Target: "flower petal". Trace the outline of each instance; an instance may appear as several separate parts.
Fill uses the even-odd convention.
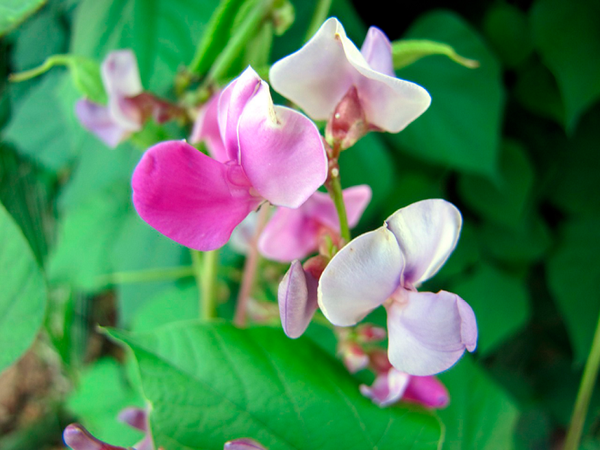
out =
[[[207,103],[202,106],[198,112],[190,138],[190,142],[193,144],[201,142],[205,142],[208,150],[213,159],[222,162],[226,162],[230,159],[227,153],[219,130],[218,113],[218,108],[220,96],[220,91],[211,96]]]
[[[110,147],[114,148],[131,133],[115,122],[110,113],[108,107],[96,104],[86,99],[82,99],[77,102],[75,106],[75,113],[82,125]]]
[[[403,395],[411,377],[407,374],[399,371],[393,368],[386,372],[378,375],[371,387],[364,385],[360,385],[359,389],[362,394],[380,406],[384,407],[395,403],[401,399]]]
[[[361,48],[361,53],[370,67],[374,70],[390,77],[395,77],[395,72],[393,67],[391,43],[385,34],[377,27],[371,26]]]
[[[273,105],[267,84],[262,82],[256,94],[248,101],[240,118],[238,130],[240,154],[240,162],[253,187],[265,198],[275,205],[296,208],[306,201],[324,182],[327,176],[327,158],[319,131],[311,120],[294,110]]]
[[[107,444],[97,439],[93,436],[82,426],[78,424],[70,424],[65,429],[63,433],[63,438],[66,445],[74,450],[127,450],[122,447],[118,447]]]
[[[229,159],[239,161],[238,126],[241,115],[247,103],[261,85],[262,81],[256,72],[249,66],[242,74],[227,85],[223,90],[220,97],[218,107],[218,120],[221,137],[223,142]]]
[[[141,218],[158,231],[182,245],[204,251],[212,250],[220,247],[226,243],[235,227],[259,204],[260,199],[249,194],[250,186],[238,165],[226,165],[214,160],[182,141],[167,141],[153,146],[146,152],[137,166],[132,177],[133,201],[136,209]]]
[[[404,281],[415,285],[432,277],[445,262],[456,246],[460,233],[462,222],[461,214],[455,206],[443,199],[432,199],[414,203],[397,211],[386,220],[387,226],[396,237],[405,256],[406,264],[404,275]]]
[[[140,431],[147,432],[148,430],[148,426],[147,413],[144,409],[135,407],[127,407],[121,411],[118,415],[118,420]]]
[[[132,50],[119,50],[109,53],[102,63],[101,69],[101,73],[104,86],[109,97],[132,97],[142,93],[143,89],[136,58]]]
[[[394,235],[385,228],[382,227],[374,231],[366,233],[353,240],[339,251],[332,259],[323,272],[319,282],[318,293],[319,305],[323,313],[330,322],[339,326],[352,326],[361,320],[372,310],[383,303],[396,289],[399,285],[404,263],[403,257]]]
[[[278,290],[278,300],[280,311],[280,315],[283,329],[287,336],[294,339],[300,337],[304,332],[308,326],[317,308],[317,281],[310,274],[305,272],[300,262],[296,260],[291,265],[288,271],[280,283]]]
[[[231,441],[226,442],[224,446],[224,450],[267,450],[261,444],[256,441],[252,439],[246,438],[242,438]]]
[[[388,352],[389,360],[395,368],[411,375],[424,376],[433,375],[449,368],[457,362],[467,348],[471,351],[476,347],[477,331],[475,318],[471,308],[458,295],[443,291],[436,294],[427,292],[422,293],[405,290],[403,302],[395,301],[387,305],[389,342]]]
[[[300,106],[311,118],[318,120],[326,120],[330,118],[336,106],[352,85],[354,71],[348,62],[340,42],[340,36],[346,37],[343,27],[337,19],[331,18],[326,20],[314,36],[298,51],[274,63],[269,74],[269,79],[273,89]]]
[[[411,376],[403,396],[403,400],[406,401],[417,403],[429,408],[445,408],[449,403],[449,394],[446,388],[436,377],[432,376],[421,377],[419,376]]]

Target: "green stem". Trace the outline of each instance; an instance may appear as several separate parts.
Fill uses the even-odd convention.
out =
[[[333,0],[318,0],[311,22],[308,28],[307,33],[305,37],[305,43],[316,33],[328,16],[332,1]]]
[[[194,276],[194,271],[192,266],[183,266],[181,267],[159,268],[148,269],[136,271],[120,272],[98,276],[96,279],[97,286],[102,287],[112,285],[150,282],[157,281],[175,280],[183,278]]]
[[[341,236],[346,242],[346,243],[350,241],[351,237],[348,222],[345,204],[343,198],[341,183],[339,173],[339,168],[337,166],[331,169],[330,170],[329,178],[326,184],[328,192],[334,203],[339,219]]]
[[[203,253],[195,250],[191,250],[194,274],[199,291],[199,305],[200,317],[204,320],[208,320],[216,318],[216,284],[218,264],[218,250],[208,251]]]
[[[69,55],[64,55],[60,54],[58,55],[54,55],[46,59],[44,63],[37,67],[22,72],[10,74],[9,77],[9,81],[14,82],[20,82],[28,80],[38,76],[46,72],[53,67],[57,65],[61,65],[68,66],[71,62]]]
[[[564,450],[576,450],[578,449],[589,404],[596,380],[600,364],[600,316],[599,316],[591,350],[585,366],[571,420],[564,446]]]

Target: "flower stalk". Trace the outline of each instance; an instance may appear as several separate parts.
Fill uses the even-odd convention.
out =
[[[195,250],[191,250],[192,259],[195,279],[199,289],[199,309],[201,319],[208,320],[216,318],[216,283],[218,264],[218,250],[204,252],[200,252]]]

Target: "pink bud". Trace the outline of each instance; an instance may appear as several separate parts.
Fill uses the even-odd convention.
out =
[[[369,131],[369,126],[355,86],[352,86],[338,104],[334,111],[333,116],[327,125],[326,132],[327,140],[335,145],[338,144],[342,150],[352,146],[363,136]]]
[[[84,427],[79,424],[69,424],[66,428],[63,434],[64,443],[73,450],[127,450],[122,447],[113,446],[102,442],[91,435]]]
[[[254,440],[247,438],[243,438],[230,441],[226,442],[224,446],[224,450],[267,450],[263,446]]]

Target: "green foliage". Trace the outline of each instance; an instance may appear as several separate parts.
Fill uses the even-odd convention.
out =
[[[449,45],[437,42],[426,40],[400,40],[392,43],[392,54],[394,69],[399,70],[407,66],[424,57],[434,55],[442,55],[446,56],[455,62],[469,68],[475,68],[479,66],[479,62],[468,59],[461,56]]]
[[[4,207],[0,203],[0,271],[3,280],[0,292],[0,349],[0,371],[4,370],[22,355],[32,343],[42,324],[44,317],[46,302],[46,286],[44,277],[26,240],[21,231]]]
[[[44,4],[47,0],[2,0],[0,3],[0,36],[1,36],[13,29],[26,19]]]
[[[109,332],[112,337],[126,344],[132,349],[139,366],[143,390],[153,407],[151,425],[156,445],[174,450],[189,449],[218,449],[228,440],[245,436],[255,439],[268,448],[362,449],[366,448],[393,449],[409,446],[415,449],[437,449],[441,431],[435,418],[429,414],[401,408],[381,409],[359,394],[357,384],[342,367],[305,338],[290,342],[280,330],[261,328],[241,330],[227,324],[188,324],[163,328],[153,333],[131,335],[115,331]]]
[[[418,157],[450,168],[491,177],[496,174],[499,148],[499,139],[503,94],[498,63],[475,31],[458,16],[448,11],[437,11],[426,14],[414,23],[407,33],[406,39],[428,39],[449,44],[461,55],[480,62],[480,67],[476,69],[467,69],[444,57],[434,56],[422,59],[398,72],[399,77],[419,83],[430,92],[433,100],[431,107],[417,120],[401,133],[390,137],[403,149]]]

